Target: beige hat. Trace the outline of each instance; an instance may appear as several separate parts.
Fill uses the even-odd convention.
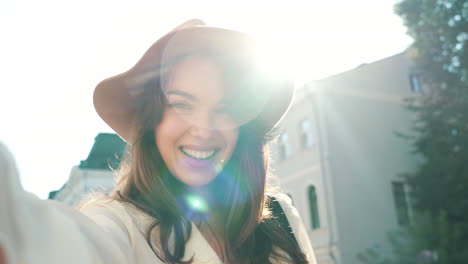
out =
[[[255,42],[252,37],[244,33],[226,29],[206,26],[201,20],[191,20],[174,29],[154,43],[137,63],[128,71],[104,80],[97,85],[94,92],[94,105],[97,112],[102,119],[119,135],[128,143],[132,143],[131,134],[131,128],[138,102],[136,96],[142,93],[144,85],[150,80],[159,78],[162,69],[167,68],[170,63],[180,57],[199,52],[215,52],[236,61],[253,65],[255,58]],[[292,81],[288,79],[281,79],[275,76],[276,80],[268,80],[268,87],[263,87],[259,94],[262,99],[257,113],[253,113],[269,128],[273,128],[279,121],[290,106],[294,92],[294,86]]]

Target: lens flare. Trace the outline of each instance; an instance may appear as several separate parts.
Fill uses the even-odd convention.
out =
[[[215,170],[216,174],[218,174],[223,170],[224,166],[224,160],[222,160],[216,164],[215,164],[214,168],[215,166]]]
[[[208,208],[206,201],[200,197],[192,195],[190,195],[186,197],[186,201],[187,203],[193,211],[205,212]]]

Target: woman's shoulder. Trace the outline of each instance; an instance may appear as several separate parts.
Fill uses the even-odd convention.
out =
[[[103,194],[93,194],[93,195],[82,201],[78,204],[77,209],[82,213],[90,218],[99,224],[105,220],[111,220],[128,230],[139,229],[144,229],[153,219],[131,204]]]
[[[292,213],[293,214],[298,216],[297,210],[295,208],[292,203],[292,201],[290,197],[286,194],[281,192],[276,192],[272,193],[268,193],[267,196],[270,197],[271,200],[276,200],[279,204],[280,205],[282,210],[288,215]]]
[[[117,216],[124,217],[128,215],[128,211],[130,208],[123,203],[107,195],[99,193],[96,193],[89,196],[85,199],[80,202],[76,207],[76,209],[87,215],[99,214],[106,215],[113,215]]]
[[[298,211],[294,206],[290,197],[284,193],[278,192],[273,194],[268,195],[273,201],[273,199],[277,201],[281,208],[282,212],[285,215],[288,222],[293,231],[297,232],[297,231],[302,224],[302,221]]]
[[[93,194],[93,195],[80,202],[76,207],[80,212],[90,218],[95,222],[99,224],[109,221],[109,220],[123,228],[127,228],[132,225],[132,221],[130,217],[128,212],[128,208],[122,203],[106,195],[102,194]]]
[[[274,198],[283,205],[284,204],[290,206],[292,206],[292,201],[290,197],[286,194],[282,192],[277,192],[273,193],[270,193],[267,195]]]
[[[314,253],[310,241],[307,230],[304,225],[299,213],[292,203],[292,199],[286,194],[279,192],[272,194],[268,196],[275,198],[280,205],[287,219],[290,226],[301,249],[306,255],[311,263],[316,263]]]
[[[80,202],[76,207],[77,209],[81,211],[85,211],[94,208],[107,208],[111,210],[115,210],[126,211],[126,206],[122,202],[111,197],[105,194],[99,193],[93,193],[93,194],[89,196],[85,199],[81,201]]]

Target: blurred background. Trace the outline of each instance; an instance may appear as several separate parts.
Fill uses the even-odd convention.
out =
[[[274,173],[280,178],[282,190],[291,197],[308,230],[319,264],[400,263],[468,263],[468,171],[468,58],[466,47],[468,36],[468,3],[460,0],[432,0],[282,1],[82,1],[74,3],[47,1],[12,1],[2,4],[0,15],[3,36],[0,50],[2,79],[0,103],[0,139],[11,149],[18,163],[23,187],[41,198],[61,200],[72,206],[92,190],[105,192],[113,186],[113,176],[107,165],[117,162],[114,157],[123,151],[124,144],[96,115],[92,103],[92,92],[97,82],[129,69],[153,42],[177,25],[191,18],[200,18],[208,24],[235,29],[253,34],[276,54],[270,64],[284,64],[297,81],[297,95],[290,111],[280,126],[280,136],[271,146]]]

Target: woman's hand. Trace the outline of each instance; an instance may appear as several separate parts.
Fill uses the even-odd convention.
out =
[[[21,205],[20,203],[21,199],[18,198],[24,191],[20,184],[18,171],[12,155],[7,148],[7,147],[0,142],[0,221],[0,264],[6,264],[8,259],[8,264],[15,262],[16,252],[21,242],[21,236],[19,231],[17,215]]]
[[[2,248],[0,246],[0,264],[6,264],[6,257],[4,252]]]

